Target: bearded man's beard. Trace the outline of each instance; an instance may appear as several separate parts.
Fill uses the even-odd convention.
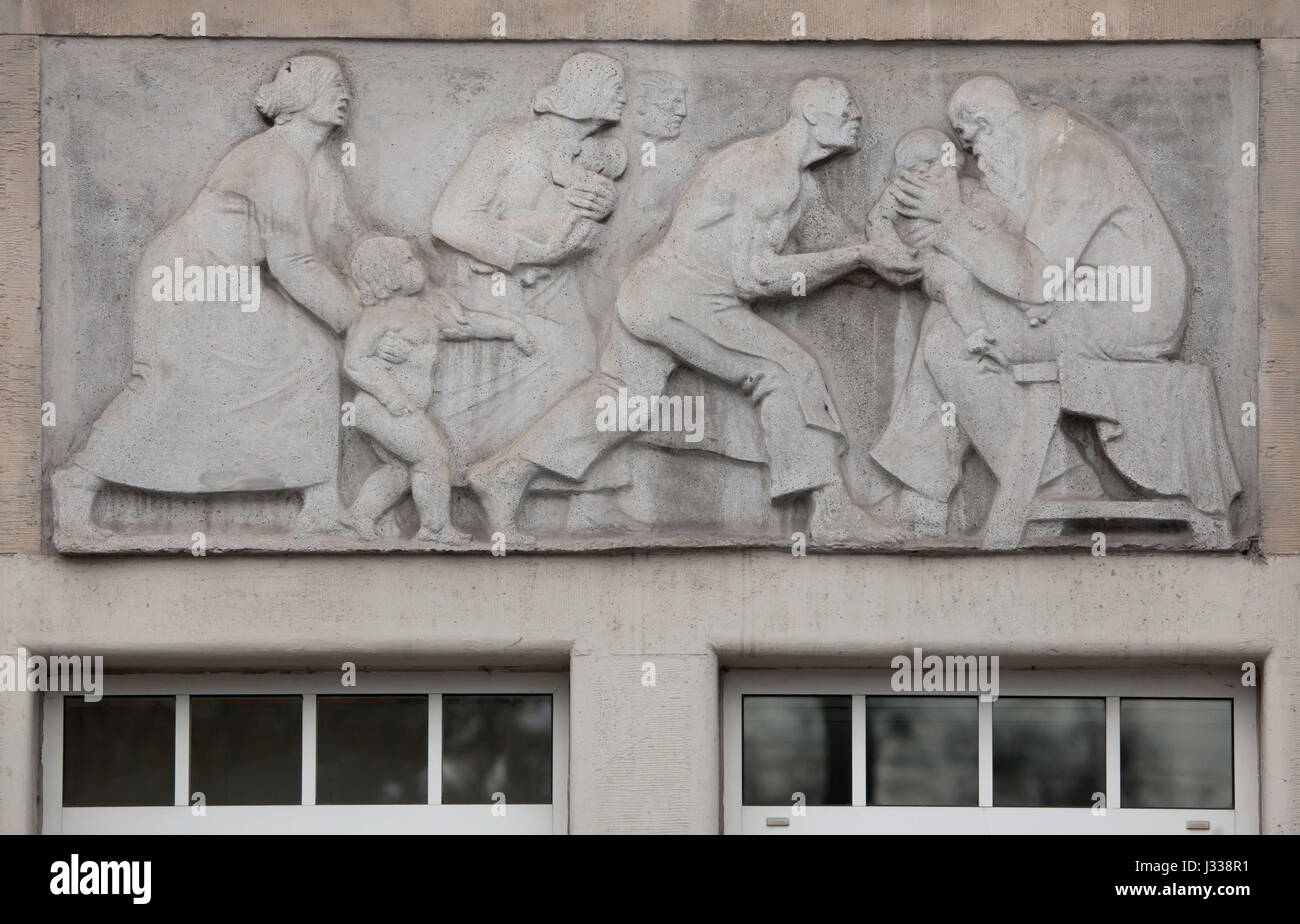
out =
[[[996,197],[1005,201],[1015,196],[1020,186],[1020,159],[1012,153],[995,148],[977,154],[977,163],[985,179],[986,186]]]

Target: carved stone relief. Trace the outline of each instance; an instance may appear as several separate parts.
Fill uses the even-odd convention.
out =
[[[56,417],[46,447],[54,546],[65,551],[572,549],[720,545],[873,550],[1122,545],[1227,549],[1255,530],[1255,432],[1247,418],[1257,368],[1253,176],[1237,160],[1236,138],[1254,136],[1256,60],[1244,46],[1106,47],[1103,66],[1065,49],[620,45],[474,46],[439,43],[336,43],[308,52],[283,42],[172,43],[49,41],[42,136],[62,141],[65,168],[45,171],[45,370]]]

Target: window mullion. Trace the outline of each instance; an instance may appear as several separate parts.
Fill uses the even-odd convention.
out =
[[[317,758],[316,737],[317,730],[316,711],[317,701],[315,693],[303,693],[302,735],[302,766],[301,805],[312,806],[316,804],[316,772]]]
[[[189,806],[191,794],[189,790],[190,748],[190,719],[189,694],[176,694],[174,708],[175,728],[174,767],[174,806]]]
[[[64,695],[60,693],[47,693],[44,700],[44,739],[42,743],[42,789],[41,794],[43,810],[42,833],[56,835],[63,833],[63,816],[64,708]]]
[[[428,760],[427,783],[428,805],[440,805],[442,800],[441,784],[442,748],[442,695],[438,693],[430,693],[428,697]]]
[[[852,789],[852,806],[867,806],[867,741],[866,696],[861,694],[854,694],[851,701]]]
[[[980,807],[991,807],[993,803],[993,703],[980,700],[978,704],[978,803]]]
[[[1117,809],[1121,807],[1120,766],[1120,697],[1109,695],[1106,699],[1106,804],[1107,809]]]

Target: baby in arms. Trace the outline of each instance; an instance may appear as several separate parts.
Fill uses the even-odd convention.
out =
[[[448,295],[425,291],[426,268],[407,241],[394,237],[370,237],[357,246],[351,262],[351,274],[365,310],[347,333],[343,367],[346,375],[359,388],[355,400],[355,426],[368,437],[383,465],[369,476],[342,521],[365,539],[375,539],[377,520],[409,491],[420,516],[419,540],[455,544],[467,543],[471,537],[453,527],[450,521],[450,494],[447,444],[438,427],[425,413],[432,399],[439,340],[510,340],[528,356],[537,348],[534,336],[516,322],[486,312],[466,310]],[[379,344],[390,332],[403,340],[410,349],[405,360],[394,363],[380,357]]]
[[[980,361],[987,371],[994,371],[1008,360],[995,346],[996,340],[990,332],[981,302],[989,297],[983,286],[962,266],[930,245],[918,246],[923,289],[928,298],[944,305],[952,320],[966,336],[966,347],[985,358]],[[956,175],[964,163],[964,154],[945,133],[932,129],[919,129],[904,135],[896,146],[890,180],[907,170],[934,178],[946,170]],[[873,242],[889,236],[909,247],[931,222],[900,215],[891,194],[887,190],[869,210],[867,222],[868,236]],[[959,177],[963,203],[985,213],[998,225],[1005,220],[1006,210],[998,200],[973,177]],[[950,163],[944,164],[945,152]]]

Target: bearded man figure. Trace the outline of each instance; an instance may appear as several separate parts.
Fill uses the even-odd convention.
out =
[[[1116,134],[1082,115],[1058,105],[1031,108],[1004,79],[984,75],[965,82],[953,93],[947,110],[951,123],[976,156],[987,189],[1007,208],[1010,218],[999,223],[963,202],[952,171],[929,176],[903,174],[890,185],[901,215],[933,223],[926,240],[970,272],[987,291],[982,301],[989,329],[1007,365],[1052,362],[1059,368],[1061,411],[1094,421],[1099,450],[1129,484],[1154,495],[1185,498],[1202,513],[1222,519],[1240,488],[1220,419],[1212,374],[1206,366],[1174,361],[1182,349],[1191,283],[1189,267],[1174,232]],[[870,455],[902,483],[911,503],[897,503],[896,509],[925,510],[928,522],[941,522],[961,476],[964,456],[973,446],[1003,485],[1022,451],[1015,438],[1030,411],[1025,388],[1009,372],[987,375],[988,356],[972,352],[952,318],[933,313],[926,318],[910,370],[887,427]],[[1046,282],[1065,267],[1134,267],[1150,268],[1150,292],[1106,301],[1062,303]],[[1039,479],[1043,487],[1074,471],[1087,477],[1070,479],[1070,490],[1090,479],[1098,492],[1102,485],[1057,425]],[[943,404],[956,407],[957,426],[943,426]]]

